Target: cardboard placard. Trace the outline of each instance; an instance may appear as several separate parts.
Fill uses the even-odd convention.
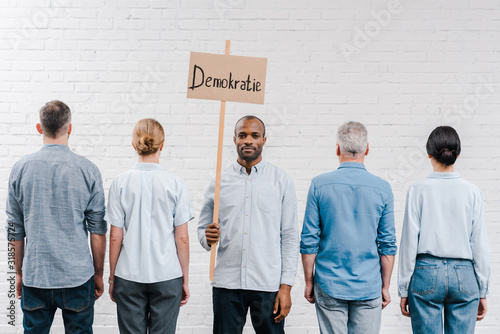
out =
[[[188,81],[187,98],[240,102],[260,104],[264,104],[265,88],[265,84],[267,65],[267,58],[236,56],[191,52],[189,70]]]

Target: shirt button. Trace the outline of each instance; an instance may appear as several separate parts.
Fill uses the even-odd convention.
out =
[[[247,233],[248,232],[244,232],[245,236]]]
[[[249,177],[248,180],[249,181],[252,179]]]
[[[242,268],[245,268],[245,266],[242,266]]]
[[[246,215],[248,218],[248,213]]]
[[[243,251],[246,251],[246,248],[244,248]]]
[[[247,195],[246,198],[249,198],[251,196]]]

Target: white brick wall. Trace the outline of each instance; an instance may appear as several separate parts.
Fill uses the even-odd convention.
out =
[[[138,0],[3,0],[0,5],[0,222],[5,220],[6,185],[9,171],[15,160],[40,148],[41,138],[36,132],[37,112],[44,102],[57,98],[68,103],[74,114],[74,134],[69,141],[71,147],[97,164],[102,171],[107,191],[113,177],[132,166],[136,159],[130,144],[130,132],[136,121],[145,117],[155,117],[166,127],[168,147],[162,157],[162,165],[187,180],[196,214],[200,211],[204,188],[214,175],[215,167],[219,102],[185,99],[189,51],[223,53],[225,39],[231,39],[231,54],[269,58],[265,106],[227,103],[224,164],[230,164],[236,157],[232,142],[233,123],[242,115],[252,113],[262,117],[268,126],[268,143],[264,152],[265,158],[289,172],[295,179],[299,204],[299,217],[303,216],[307,189],[312,176],[337,168],[338,163],[334,155],[334,135],[337,127],[346,120],[359,120],[368,126],[371,149],[366,165],[370,171],[389,180],[394,190],[398,240],[401,232],[405,192],[410,183],[426,175],[431,169],[424,151],[425,139],[435,126],[445,124],[455,125],[463,141],[463,153],[456,166],[459,172],[483,190],[492,261],[492,280],[488,316],[477,327],[477,333],[497,333],[500,320],[499,290],[500,264],[500,236],[499,175],[500,137],[499,90],[500,0],[424,1],[303,0],[299,1],[245,0],[182,1]],[[208,265],[209,255],[197,244],[195,219],[190,225],[191,245],[191,300],[183,309],[178,322],[179,334],[210,333],[212,320]],[[314,309],[303,297],[301,266],[293,292],[293,308],[287,320],[287,334],[318,333]],[[0,233],[0,332],[22,333],[19,306],[16,327],[7,326],[7,257],[4,229]],[[393,334],[410,333],[410,322],[399,313],[395,274],[393,275],[392,304],[383,312],[382,333]],[[106,293],[96,304],[95,333],[118,333],[114,306]],[[57,316],[52,333],[62,333],[62,320]]]

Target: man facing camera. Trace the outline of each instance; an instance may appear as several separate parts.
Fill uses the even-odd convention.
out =
[[[326,334],[370,334],[379,333],[381,320],[381,310],[390,303],[389,287],[396,251],[393,195],[389,183],[367,172],[364,166],[364,160],[369,151],[366,127],[359,122],[347,122],[338,129],[336,151],[340,164],[338,170],[318,176],[312,180],[308,195],[300,247],[306,283],[305,298],[310,302],[315,304],[321,333]]]
[[[59,101],[50,101],[40,111],[40,122],[35,126],[43,138],[43,147],[38,151],[24,157],[13,166],[8,183],[8,196],[6,210],[8,231],[14,235],[17,298],[21,298],[21,306],[24,315],[23,319],[24,333],[31,334],[49,333],[56,310],[61,308],[66,333],[92,333],[92,326],[94,318],[94,302],[103,294],[103,268],[106,243],[105,235],[107,228],[104,218],[105,210],[104,200],[105,198],[100,171],[92,162],[72,152],[68,146],[68,139],[72,129],[71,112],[67,105]],[[89,231],[92,256],[88,244],[88,235]]]
[[[297,226],[297,217],[296,196],[293,182],[290,176],[278,168],[262,159],[262,149],[266,142],[264,122],[254,116],[245,116],[236,123],[234,141],[238,155],[237,162],[222,172],[221,181],[219,217],[220,221],[218,226],[212,223],[213,217],[215,181],[211,183],[206,192],[205,201],[202,207],[198,228],[199,241],[205,249],[210,250],[210,245],[219,242],[217,261],[215,268],[213,287],[214,334],[237,334],[242,333],[249,307],[253,326],[257,334],[284,333],[284,318],[288,315],[291,305],[290,293],[296,273],[299,248]]]

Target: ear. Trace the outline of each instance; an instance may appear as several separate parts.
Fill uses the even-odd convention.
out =
[[[233,136],[233,141],[235,145],[236,143],[236,136]]]
[[[428,153],[428,158],[431,159],[433,157],[429,154]],[[458,156],[457,155],[457,157],[458,157]]]
[[[68,130],[68,135],[71,135],[72,129],[72,124],[70,124]]]
[[[162,151],[164,146],[164,142],[159,149],[159,151]]]
[[[338,143],[336,145],[336,155],[339,156],[341,155],[340,147]]]
[[[366,148],[365,156],[367,156],[369,152],[369,143],[367,143],[367,150]]]
[[[38,123],[36,124],[36,128],[39,134],[43,134],[42,127],[41,129],[41,125],[42,124]]]
[[[133,146],[134,150],[137,150],[134,144],[133,143],[132,141],[132,148]]]
[[[267,137],[264,137],[263,140],[263,144],[264,146],[267,140]]]

